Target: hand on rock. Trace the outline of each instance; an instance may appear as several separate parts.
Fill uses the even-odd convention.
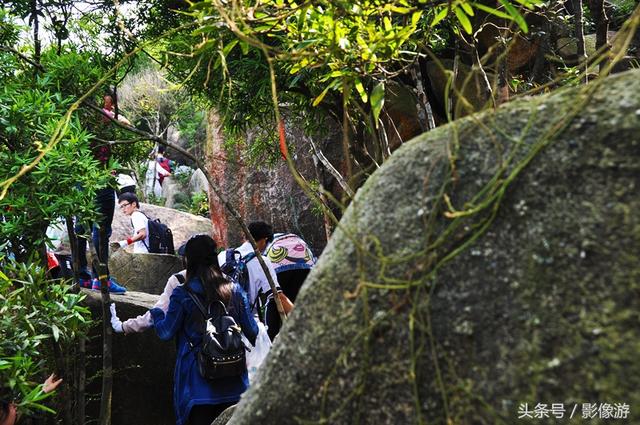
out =
[[[111,317],[110,321],[114,332],[118,333],[122,333],[124,332],[121,320],[117,316],[115,303],[111,303],[110,306]]]
[[[124,241],[112,242],[110,244],[110,248],[114,251],[116,251],[127,246],[128,244],[126,240],[122,240]]]

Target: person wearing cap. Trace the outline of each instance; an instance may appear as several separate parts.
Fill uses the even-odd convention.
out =
[[[117,315],[115,303],[111,303],[110,307],[111,313],[111,324],[114,332],[127,334],[140,333],[145,331],[153,326],[153,321],[149,311],[134,318],[129,319],[122,322]],[[175,288],[181,284],[176,274],[182,275],[182,279],[186,278],[186,268],[169,277],[161,295],[152,308],[158,308],[166,313],[168,308],[171,296]],[[184,260],[186,243],[183,243],[178,250],[178,255],[183,258],[183,266]]]

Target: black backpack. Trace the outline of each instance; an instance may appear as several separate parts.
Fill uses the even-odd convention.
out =
[[[149,253],[175,254],[172,231],[168,226],[164,224],[158,219],[152,220],[145,214],[148,220],[149,245],[146,244],[143,239],[143,244],[146,246]]]
[[[240,327],[228,312],[223,302],[218,300],[211,304],[207,312],[199,298],[186,284],[185,289],[205,319],[205,324],[202,336],[202,341],[196,357],[199,372],[204,379],[213,380],[241,375],[247,370],[246,365],[245,350]],[[222,313],[216,316],[210,312],[215,311],[217,307],[221,307]],[[175,275],[182,283],[185,279],[180,275]]]

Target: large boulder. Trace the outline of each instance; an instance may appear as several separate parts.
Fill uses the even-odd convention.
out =
[[[146,424],[161,425],[175,425],[173,409],[173,372],[175,364],[175,341],[161,341],[152,329],[143,333],[126,335],[122,334],[113,334],[113,374],[112,425]],[[87,343],[87,356],[89,363],[87,372],[88,382],[87,395],[88,393],[87,415],[94,420],[97,419],[100,402],[102,355],[102,329],[98,320]],[[111,300],[116,303],[119,317],[123,320],[143,314],[156,303],[159,296],[130,291],[123,295],[112,295]],[[85,302],[89,307],[95,320],[102,317],[100,292],[82,289],[87,295]]]
[[[151,294],[161,294],[169,277],[173,274],[178,272],[184,268],[182,261],[178,256],[166,254],[134,254],[125,250],[118,250],[111,254],[109,261],[109,268],[110,274],[116,278],[119,283],[123,285],[129,290],[144,292]]]
[[[606,415],[605,403],[618,412],[630,407],[632,417],[619,423],[638,423],[640,400],[640,214],[640,169],[640,71],[633,71],[549,96],[517,100],[494,111],[460,120],[405,143],[361,188],[297,298],[296,308],[277,338],[256,382],[239,403],[229,424],[365,423],[376,424],[479,424],[516,423],[526,407],[530,415],[537,403],[546,404],[548,419],[534,419],[536,424],[558,423],[550,408],[565,409],[565,421],[574,410],[576,423],[601,423],[600,419],[585,419],[582,403],[596,403]]]
[[[189,180],[188,187],[190,192],[192,193],[207,192],[208,194],[209,188],[209,184],[204,174],[201,169],[196,169]]]

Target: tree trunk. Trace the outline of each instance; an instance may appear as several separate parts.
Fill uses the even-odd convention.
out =
[[[65,217],[65,224],[66,224],[69,241],[71,251],[73,271],[73,284],[75,288],[79,290],[79,284],[78,286],[79,278],[79,256],[78,251],[77,236],[74,229],[73,221],[71,217]]]
[[[596,50],[599,51],[603,46],[607,46],[601,54],[607,56],[609,49],[608,35],[609,25],[609,19],[606,13],[605,4],[604,0],[591,0],[589,6],[596,25]],[[601,72],[607,67],[609,61],[605,59],[600,62],[599,68]]]
[[[80,334],[77,348],[77,352],[75,364],[76,366],[76,371],[75,375],[76,379],[76,388],[75,395],[76,405],[75,416],[76,418],[75,423],[78,425],[85,425],[85,412],[86,396],[85,392],[86,382],[86,336]]]
[[[111,409],[113,378],[112,355],[112,343],[113,331],[110,322],[110,295],[108,285],[107,264],[108,258],[108,253],[102,252],[98,253],[99,248],[95,247],[91,238],[88,239],[91,247],[93,264],[98,273],[101,286],[102,310],[103,350],[103,360],[101,402],[100,407],[98,425],[111,425]],[[106,237],[106,228],[100,227],[100,240]]]
[[[73,425],[72,414],[71,415],[72,407],[73,379],[67,379],[62,382],[62,390],[60,396],[60,404],[62,405],[63,413],[63,425]],[[68,356],[65,349],[61,345],[59,341],[54,341],[53,344],[54,358],[56,365],[56,370],[63,376],[72,376],[71,368],[69,367]]]
[[[531,82],[535,82],[539,81],[543,74],[543,72],[546,68],[548,64],[546,57],[550,50],[550,40],[554,40],[554,38],[550,36],[549,32],[551,31],[550,25],[547,23],[545,23],[544,35],[542,35],[540,43],[529,80]]]
[[[449,122],[453,121],[456,117],[455,118],[456,92],[456,82],[458,74],[459,60],[459,43],[457,39],[455,42],[455,50],[452,74],[453,72],[451,87],[449,91],[449,98],[446,107]]]
[[[422,132],[424,132],[435,128],[435,122],[432,109],[424,88],[423,80],[424,81],[420,66],[419,60],[416,60],[415,64],[411,68],[410,72],[416,86],[418,101],[416,108],[418,112],[418,119]]]
[[[40,64],[41,54],[41,44],[39,36],[39,19],[38,0],[31,0],[31,16],[33,28],[34,48],[34,61],[38,64]]]
[[[572,3],[574,15],[575,33],[577,48],[577,58],[578,66],[585,65],[584,83],[588,83],[588,78],[586,70],[587,65],[587,56],[585,48],[584,26],[583,15],[583,0],[572,0]]]

